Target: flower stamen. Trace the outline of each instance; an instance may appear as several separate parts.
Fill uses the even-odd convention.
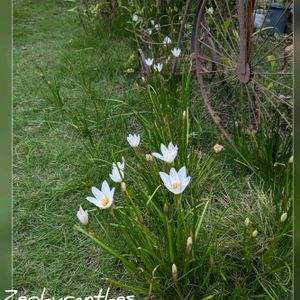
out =
[[[104,197],[101,202],[102,206],[104,206],[104,207],[108,205],[109,201],[108,197]]]
[[[180,187],[181,184],[179,183],[173,183],[172,185],[171,183],[171,188],[175,190],[176,189],[179,187]]]

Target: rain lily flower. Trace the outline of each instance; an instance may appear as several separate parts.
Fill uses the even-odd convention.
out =
[[[218,153],[222,151],[223,150],[223,146],[218,144],[215,144],[213,148],[215,153]]]
[[[155,28],[158,32],[160,29],[160,24],[159,23],[155,25]]]
[[[173,168],[171,168],[170,173],[170,175],[167,174],[163,172],[159,172],[160,177],[168,190],[177,195],[182,193],[185,189],[189,183],[191,178],[189,175],[187,178],[187,171],[185,166],[184,165],[178,172]]]
[[[153,64],[154,60],[153,58],[147,58],[146,60],[145,58],[145,63],[149,66],[151,66]]]
[[[136,22],[137,22],[139,18],[138,15],[134,14],[132,18],[133,21]]]
[[[127,138],[127,140],[131,147],[135,148],[136,146],[137,148],[140,142],[140,135],[132,134],[134,135],[130,134],[129,134]]]
[[[163,41],[164,46],[168,45],[169,44],[172,42],[170,38],[167,36],[166,36]]]
[[[77,217],[79,220],[83,225],[87,225],[89,220],[88,216],[88,212],[82,209],[81,205],[77,213]]]
[[[163,66],[163,64],[159,63],[155,65],[154,66],[154,70],[159,72],[159,74],[162,70]]]
[[[206,12],[211,15],[215,12],[214,11],[213,7],[209,7],[211,8],[206,9]]]
[[[161,151],[162,155],[156,152],[152,153],[152,157],[153,156],[168,163],[172,163],[176,157],[177,156],[178,148],[179,147],[175,146],[170,142],[168,146],[168,149],[165,145],[161,144]]]
[[[181,52],[181,49],[179,48],[175,48],[177,47],[173,48],[171,51],[172,53],[175,57],[179,57]]]
[[[149,28],[145,31],[150,35],[152,34],[152,30]]]
[[[94,187],[93,186],[91,190],[94,196],[95,197],[86,197],[86,201],[87,200],[95,205],[101,209],[105,209],[110,207],[112,205],[115,188],[110,189],[109,185],[108,185],[107,181],[105,181],[102,183],[101,192],[98,188]]]
[[[110,176],[110,177],[114,182],[118,183],[122,182],[122,181],[124,177],[124,171],[125,163],[123,162],[124,163],[117,162],[117,164],[113,163],[112,173],[108,175]]]

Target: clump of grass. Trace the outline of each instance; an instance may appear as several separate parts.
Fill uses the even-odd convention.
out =
[[[241,165],[250,171],[256,176],[258,180],[262,181],[266,191],[271,191],[273,196],[273,200],[276,206],[276,216],[278,217],[282,211],[287,211],[290,207],[290,203],[292,195],[292,135],[288,132],[282,132],[280,128],[280,120],[274,121],[271,125],[267,125],[262,119],[258,124],[258,129],[254,130],[251,126],[247,126],[243,123],[235,122],[234,143],[227,146],[234,154],[233,158]]]

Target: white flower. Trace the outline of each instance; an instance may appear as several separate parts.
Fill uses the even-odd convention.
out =
[[[181,194],[185,189],[189,183],[191,178],[189,175],[187,178],[187,171],[185,166],[178,171],[178,172],[173,168],[171,168],[170,173],[170,175],[167,174],[163,172],[159,172],[160,177],[162,180],[166,188],[170,191],[175,194]]]
[[[213,148],[215,153],[218,153],[222,151],[223,150],[223,146],[218,144],[215,144]]]
[[[130,134],[129,134],[127,138],[127,140],[131,147],[138,147],[138,146],[140,142],[140,135],[138,134],[139,135],[133,134],[134,135]]]
[[[113,164],[112,173],[110,174],[109,175],[112,180],[117,183],[123,182],[122,181],[124,177],[124,171],[125,163],[123,162],[124,163],[117,162],[117,166],[114,162]]]
[[[152,30],[149,28],[145,30],[147,31],[146,32],[150,35],[152,34]]]
[[[153,58],[147,58],[146,60],[145,58],[145,63],[149,66],[151,66],[153,64],[154,60]]]
[[[87,200],[95,205],[100,208],[103,209],[109,208],[112,204],[113,203],[113,199],[115,188],[110,189],[109,185],[108,185],[107,181],[105,181],[102,183],[101,192],[98,188],[94,187],[93,186],[91,190],[94,196],[95,197],[86,197],[86,201]]]
[[[155,29],[158,31],[159,31],[161,26],[160,25],[159,23],[155,25]]]
[[[77,217],[79,220],[83,225],[87,225],[89,220],[88,216],[88,212],[83,210],[81,206],[80,207],[77,213]]]
[[[159,63],[155,65],[154,66],[154,70],[159,72],[159,74],[162,70],[163,66],[163,64]]]
[[[168,149],[165,145],[161,144],[161,151],[162,155],[156,152],[152,153],[152,157],[153,156],[168,163],[172,163],[176,157],[177,156],[178,148],[179,147],[175,146],[170,142],[168,146]]]
[[[165,46],[171,43],[172,42],[170,38],[167,36],[166,36],[163,41],[163,43]]]
[[[136,22],[137,22],[139,18],[138,15],[134,14],[132,18],[133,21]]]
[[[175,57],[179,57],[181,52],[181,49],[179,48],[175,48],[177,47],[173,48],[171,51],[172,53]]]
[[[212,13],[213,15],[214,11],[213,7],[209,7],[211,8],[207,8],[206,11],[207,13],[211,15]]]

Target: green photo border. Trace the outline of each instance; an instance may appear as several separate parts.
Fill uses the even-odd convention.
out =
[[[11,276],[12,272],[11,236],[12,227],[11,226],[12,213],[11,209],[12,193],[11,185],[12,175],[11,177],[12,159],[11,153],[12,147],[12,93],[12,2],[9,0],[1,0],[0,5],[0,97],[1,101],[0,118],[0,189],[1,193],[0,224],[0,298],[4,299],[4,293],[5,289],[10,289],[12,286]]]

